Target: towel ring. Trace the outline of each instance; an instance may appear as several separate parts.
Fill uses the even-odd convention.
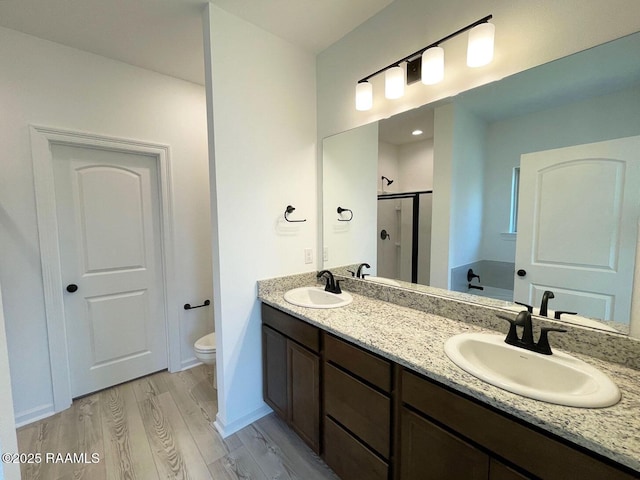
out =
[[[306,219],[298,220],[291,220],[288,218],[288,214],[291,214],[295,209],[295,207],[288,205],[285,210],[284,214],[284,218],[287,222],[294,223],[302,222],[306,222]]]
[[[338,218],[338,221],[345,221],[347,222],[352,220],[353,218],[353,214],[352,210],[345,208],[339,207],[337,208],[337,212],[340,216],[344,212],[348,212],[350,213],[350,217],[348,219],[344,219]]]

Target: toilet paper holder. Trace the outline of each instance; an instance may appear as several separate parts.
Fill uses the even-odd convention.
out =
[[[184,309],[187,310],[198,308],[210,305],[210,300],[206,299],[203,304],[195,306],[191,306],[190,304],[184,304]]]

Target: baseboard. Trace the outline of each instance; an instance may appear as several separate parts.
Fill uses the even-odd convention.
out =
[[[263,403],[263,406],[244,416],[228,424],[224,424],[221,420],[219,414],[216,415],[216,420],[212,423],[223,439],[233,434],[254,422],[274,411],[267,405]]]
[[[15,422],[16,424],[16,429],[23,426],[53,415],[56,413],[54,407],[52,403],[39,406],[34,408],[18,414],[16,414]]]
[[[202,362],[198,359],[195,357],[193,357],[188,359],[181,362],[181,371],[190,369],[191,368],[195,367],[202,364]]]

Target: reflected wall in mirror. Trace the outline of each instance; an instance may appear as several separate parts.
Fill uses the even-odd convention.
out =
[[[434,189],[431,219],[418,237],[418,260],[429,259],[428,275],[418,275],[417,281],[446,289],[504,299],[515,300],[538,306],[545,290],[555,291],[555,298],[549,301],[549,309],[575,311],[586,317],[600,318],[624,333],[629,331],[632,311],[639,311],[638,300],[632,307],[634,266],[638,243],[640,189],[620,183],[625,175],[628,180],[640,164],[640,150],[632,147],[628,163],[617,170],[600,165],[591,169],[571,170],[566,179],[534,173],[533,178],[544,178],[544,184],[518,185],[518,170],[531,154],[640,135],[640,32],[535,68],[424,107],[325,139],[323,144],[325,220],[328,216],[327,192],[336,197],[336,173],[347,170],[352,156],[333,149],[330,162],[326,155],[326,142],[336,144],[342,135],[352,136],[366,128],[374,145],[358,145],[357,151],[377,152],[377,168],[369,158],[368,165],[376,174],[358,170],[358,178],[370,181],[361,211],[370,211],[368,233],[385,248],[394,247],[398,263],[389,269],[389,253],[373,247],[370,238],[342,238],[353,247],[343,249],[325,222],[325,247],[331,239],[331,250],[351,252],[326,267],[366,262],[372,265],[372,274],[416,281],[407,274],[407,259],[400,252],[415,250],[412,243],[401,244],[409,236],[405,212],[412,209],[399,203],[390,212],[381,212],[384,194]],[[526,214],[526,220],[537,220],[526,234],[539,243],[524,256],[533,261],[523,268],[516,263],[516,250],[522,246],[523,232],[516,233],[515,215],[524,190],[528,196],[549,190],[554,181],[561,195],[551,199],[535,197],[534,208],[550,204],[543,215]],[[625,272],[618,292],[605,291],[589,282],[597,271]],[[424,142],[425,146],[418,169],[412,173],[403,161]],[[536,264],[553,263],[557,269],[551,279],[537,280]],[[596,153],[584,155],[573,163],[583,165],[594,158],[619,160],[617,153]],[[385,216],[396,215],[399,224],[386,229],[392,238],[381,241],[380,234]],[[569,265],[577,265],[582,280],[562,280]],[[413,141],[408,144],[392,139],[390,131],[399,129]],[[355,178],[343,186],[355,195],[360,188]],[[577,224],[576,215],[593,216],[598,222]],[[419,140],[409,134],[419,127],[426,140]],[[395,181],[390,186],[380,179],[383,175]],[[528,270],[523,277],[516,275],[517,270]],[[552,235],[540,241],[540,232]],[[547,254],[549,244],[559,248]],[[588,252],[601,258],[585,258]],[[617,181],[620,189],[609,189]],[[330,168],[332,164],[342,165],[341,169]],[[389,150],[396,163],[389,162]],[[572,251],[576,258],[565,258]],[[589,182],[590,188],[579,188]]]

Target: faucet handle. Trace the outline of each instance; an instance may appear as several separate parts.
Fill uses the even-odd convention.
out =
[[[517,319],[512,319],[508,317],[502,315],[496,314],[498,318],[508,321],[510,323],[510,327],[506,338],[505,339],[506,344],[516,345],[519,341],[517,333],[517,329],[518,323]]]
[[[554,319],[559,320],[561,319],[561,315],[563,314],[572,315],[577,315],[577,312],[563,311],[556,310],[554,314]]]
[[[541,327],[541,332],[540,337],[535,350],[538,354],[539,353],[547,355],[552,355],[552,351],[548,339],[548,332],[557,332],[564,333],[568,330],[559,328],[549,327]]]
[[[335,286],[332,293],[339,294],[343,293],[342,292],[340,285],[340,281],[342,280],[335,280]]]

